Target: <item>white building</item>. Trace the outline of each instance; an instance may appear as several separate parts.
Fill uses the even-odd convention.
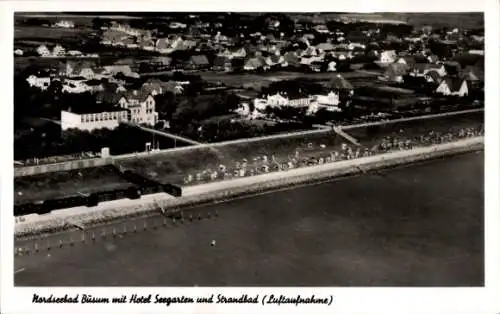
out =
[[[30,87],[36,87],[42,89],[40,90],[45,90],[49,87],[51,82],[51,78],[49,77],[38,77],[34,75],[31,75],[25,80],[29,83]]]
[[[327,72],[335,72],[337,71],[336,66],[336,62],[334,61],[332,61],[328,63]]]
[[[483,57],[484,53],[484,50],[469,50],[468,52],[469,54],[482,55]]]
[[[20,56],[22,56],[24,54],[23,50],[19,49],[15,49],[17,50],[14,50],[14,54]]]
[[[386,64],[395,62],[397,55],[395,51],[393,50],[388,50],[386,51],[382,51],[379,56],[379,62],[382,63]]]
[[[97,113],[93,113],[81,112],[82,113],[71,112],[71,110],[65,111],[61,111],[61,127],[63,131],[68,129],[75,128],[81,130],[91,131],[93,130],[106,128],[109,129],[114,129],[119,126],[120,122],[124,122],[128,121],[128,111],[119,109],[115,111],[109,111]]]
[[[436,90],[436,94],[437,93],[448,96],[456,96],[463,97],[468,95],[468,87],[467,82],[466,80],[446,78],[439,85]]]
[[[130,112],[130,123],[145,124],[153,126],[158,122],[158,114],[155,110],[155,102],[154,98],[150,93],[146,93],[142,92],[140,93],[135,90],[128,94],[121,97],[118,104],[121,108],[128,109]]]
[[[117,103],[111,104],[115,106],[101,112],[94,112],[84,111],[79,112],[70,110],[66,111],[61,111],[61,124],[62,130],[73,128],[90,131],[103,128],[112,129],[116,128],[121,123],[145,124],[153,127],[158,121],[158,114],[155,110],[155,102],[153,96],[147,93],[140,93],[133,91],[119,97]]]
[[[61,20],[53,25],[54,27],[67,28],[73,28],[75,27],[74,22],[65,20]]]
[[[73,56],[81,56],[82,54],[82,52],[77,50],[71,50],[67,52],[68,55]]]
[[[279,93],[262,98],[254,99],[255,111],[252,113],[254,118],[261,115],[259,112],[263,112],[268,106],[272,107],[287,106],[307,108],[309,114],[314,113],[321,108],[324,108],[329,111],[341,111],[339,107],[340,101],[338,93],[332,91],[326,95],[303,96],[299,97],[289,98],[285,93],[281,94]],[[246,113],[249,109],[244,106],[238,112],[241,114]]]
[[[304,107],[308,107],[310,104],[313,98],[312,96],[302,97],[297,97],[289,98],[284,92],[283,94],[277,93],[278,94],[268,96],[263,99],[254,99],[254,103],[256,107],[261,107],[265,104],[264,108],[268,106],[275,107],[283,106]]]
[[[320,108],[322,107],[330,111],[339,111],[338,107],[340,103],[339,94],[335,92],[332,91],[326,95],[315,95],[314,98],[314,103],[318,104]]]
[[[80,79],[65,79],[62,85],[62,91],[68,93],[81,93],[89,91],[93,90],[92,89],[92,88],[86,84],[86,80]]]
[[[56,57],[61,57],[66,55],[66,51],[65,48],[60,45],[56,45],[53,50],[52,55]]]
[[[51,55],[51,53],[49,49],[44,45],[42,45],[38,47],[37,50],[36,50],[39,55],[43,57],[47,57]]]

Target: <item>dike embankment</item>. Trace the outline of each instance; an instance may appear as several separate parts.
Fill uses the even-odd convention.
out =
[[[45,215],[28,219],[24,222],[15,223],[15,236],[27,236],[73,228],[75,222],[81,225],[91,225],[138,215],[159,212],[160,205],[166,211],[227,200],[246,195],[251,195],[298,185],[326,180],[337,177],[360,174],[375,170],[399,166],[461,153],[480,150],[484,149],[484,137],[474,137],[453,142],[426,147],[421,147],[350,160],[341,161],[308,167],[270,173],[249,177],[184,187],[182,197],[176,198],[163,194],[149,195],[137,200],[121,200],[103,203],[93,208],[84,207],[58,211]]]

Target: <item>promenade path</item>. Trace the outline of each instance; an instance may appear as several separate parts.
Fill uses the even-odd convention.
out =
[[[187,143],[193,145],[201,145],[202,143],[193,140],[188,138],[177,135],[172,134],[167,132],[154,129],[146,127],[132,123],[127,123],[128,125],[136,127],[142,130],[162,136],[166,137],[179,141]]]

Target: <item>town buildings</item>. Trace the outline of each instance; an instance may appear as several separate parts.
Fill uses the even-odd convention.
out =
[[[120,123],[129,122],[128,111],[120,108],[111,109],[110,108],[102,112],[89,112],[85,110],[75,110],[71,109],[61,111],[61,129],[64,131],[70,129],[77,129],[87,131],[92,131],[98,129],[114,129],[118,127]]]
[[[97,95],[97,100],[96,104],[85,106],[71,107],[67,110],[61,110],[61,126],[62,130],[73,128],[90,131],[103,128],[112,129],[116,128],[121,123],[128,123],[154,126],[158,121],[158,114],[155,108],[156,104],[153,95],[144,89],[139,91],[136,90],[116,93],[110,93],[104,91]]]

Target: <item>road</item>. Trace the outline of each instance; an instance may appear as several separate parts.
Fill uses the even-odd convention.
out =
[[[126,123],[132,126],[136,127],[144,131],[145,131],[163,136],[176,140],[190,144],[195,145],[199,145],[204,144],[188,138],[177,135],[172,134],[167,132],[154,129],[135,124],[131,123]]]

